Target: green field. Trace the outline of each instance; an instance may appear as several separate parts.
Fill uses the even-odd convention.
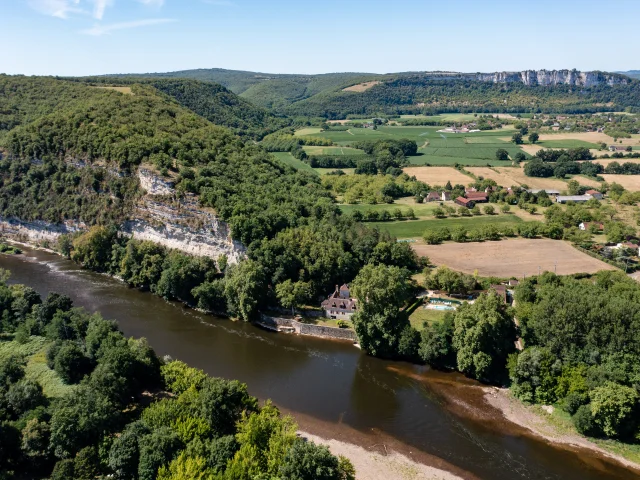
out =
[[[333,155],[337,156],[346,155],[359,155],[364,156],[366,155],[363,150],[347,147],[337,147],[315,146],[304,146],[303,149],[310,155]]]
[[[357,211],[364,213],[371,211],[381,212],[386,211],[393,213],[394,210],[399,209],[403,212],[405,212],[410,208],[412,209],[417,217],[433,216],[433,210],[439,206],[439,202],[430,202],[432,203],[420,204],[394,203],[392,204],[377,204],[373,205],[365,204],[358,204],[352,205],[346,204],[338,205],[343,213],[348,214]]]
[[[485,215],[470,217],[459,217],[440,219],[418,220],[414,221],[372,222],[368,225],[374,225],[381,229],[387,231],[398,238],[421,238],[426,230],[436,230],[445,227],[452,229],[459,226],[463,226],[469,230],[481,227],[488,224],[500,225],[520,223],[524,220],[512,214],[504,215]]]
[[[447,312],[448,311],[440,310],[426,309],[421,305],[409,316],[409,320],[412,326],[418,330],[422,330],[424,322],[431,324],[441,322],[444,318]]]
[[[296,131],[295,134],[296,136],[309,135],[314,135],[320,133],[322,129],[319,127],[307,127]]]
[[[294,157],[288,152],[272,152],[271,154],[284,163],[298,170],[307,171],[312,173],[316,173],[314,169],[309,165],[299,160]]]
[[[313,135],[330,139],[336,144],[344,147],[356,141],[364,140],[393,139],[405,138],[416,141],[419,147],[418,151],[420,155],[408,158],[410,163],[416,165],[452,165],[456,163],[471,166],[484,166],[488,164],[493,166],[508,165],[509,162],[496,160],[495,155],[497,149],[506,149],[511,157],[520,152],[520,148],[509,142],[502,139],[508,133],[503,130],[496,130],[462,134],[445,133],[437,132],[444,127],[423,127],[383,126],[376,130],[360,128],[353,128],[348,131],[330,132],[323,132]],[[316,149],[326,154],[338,154],[335,147],[304,147],[310,153]],[[350,148],[349,154],[354,154]]]
[[[599,145],[581,140],[573,139],[564,139],[562,140],[549,140],[537,142],[536,145],[542,148],[565,148],[563,149],[583,147],[591,149],[595,149],[599,148]]]

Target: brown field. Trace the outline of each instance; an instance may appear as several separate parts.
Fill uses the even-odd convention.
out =
[[[614,267],[580,252],[568,243],[559,240],[541,239],[512,239],[494,242],[470,243],[451,243],[439,245],[427,245],[421,244],[413,245],[414,250],[421,256],[427,256],[433,264],[446,266],[471,275],[477,270],[480,276],[494,276],[504,278],[537,275],[539,271],[550,271],[562,275],[578,273],[594,273],[600,270],[614,270]]]
[[[615,182],[621,185],[626,189],[632,191],[640,191],[640,175],[629,175],[607,174],[601,174],[605,181],[609,183]]]
[[[118,91],[119,92],[124,94],[133,95],[133,93],[131,87],[117,86],[96,86],[95,88]]]
[[[565,140],[569,139],[582,140],[586,142],[597,143],[604,143],[608,145],[613,144],[613,138],[601,132],[575,132],[571,133],[547,133],[541,134],[539,139],[540,141],[555,140]],[[621,145],[640,145],[640,135],[633,135],[629,138],[619,139],[616,144]]]
[[[472,173],[477,176],[481,176],[487,179],[491,179],[497,182],[498,185],[506,188],[511,187],[515,185],[519,185],[509,174],[495,171],[493,168],[485,167],[465,167],[465,171],[466,170]]]
[[[566,182],[557,179],[549,178],[543,178],[527,177],[524,173],[523,168],[517,167],[494,167],[496,171],[492,169],[487,168],[484,177],[494,179],[500,185],[507,187],[515,185],[526,185],[530,188],[537,189],[550,189],[565,190],[567,186]],[[475,168],[469,168],[470,171],[475,171]]]
[[[600,183],[592,179],[579,175],[576,175],[571,178],[575,180],[581,185],[588,186],[596,188],[600,187]]]
[[[371,82],[366,82],[351,86],[343,89],[343,91],[356,92],[363,92],[382,82],[378,81],[369,81]]]
[[[429,184],[430,185],[437,185],[444,186],[449,180],[452,185],[458,184],[467,185],[473,181],[473,179],[452,167],[409,167],[402,170],[410,176],[414,176],[419,180]]]

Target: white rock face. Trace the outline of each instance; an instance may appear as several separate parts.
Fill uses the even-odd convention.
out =
[[[141,168],[138,171],[138,176],[141,186],[148,194],[157,195],[169,195],[174,193],[174,186],[173,182],[167,181],[155,175],[151,171]]]
[[[133,236],[134,239],[151,241],[169,248],[179,250],[186,253],[198,256],[206,256],[216,259],[221,255],[226,255],[230,264],[237,264],[244,256],[245,250],[242,244],[232,240],[224,223],[220,222],[220,229],[204,228],[196,230],[177,224],[168,224],[154,225],[146,221],[137,219],[125,223],[123,233]]]
[[[607,73],[597,72],[582,72],[575,70],[546,70],[527,70],[519,72],[509,72],[479,73],[475,75],[475,80],[497,83],[522,83],[529,86],[539,85],[544,86],[567,85],[586,87],[590,87],[604,84],[611,85],[623,85],[628,83],[628,79],[621,76]]]
[[[22,241],[36,243],[48,242],[52,243],[56,242],[59,236],[63,234],[72,233],[86,229],[86,225],[82,223],[72,222],[67,222],[64,224],[54,224],[42,221],[38,221],[28,222],[13,218],[6,218],[0,217],[0,234]]]

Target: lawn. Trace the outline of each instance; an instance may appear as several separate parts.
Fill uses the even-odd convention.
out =
[[[51,398],[59,398],[68,392],[72,387],[64,384],[56,372],[52,370],[47,366],[46,357],[46,351],[50,342],[43,337],[32,336],[27,342],[21,344],[12,339],[10,336],[3,336],[0,340],[0,361],[4,361],[11,356],[16,355],[22,357],[26,360],[26,366],[25,370],[26,378],[33,380],[39,383],[43,388],[44,394]]]
[[[307,127],[296,131],[295,134],[297,136],[310,135],[314,135],[319,133],[323,130],[319,127]]]
[[[485,215],[470,217],[453,217],[441,219],[430,219],[426,220],[382,222],[371,222],[370,225],[374,225],[382,229],[387,231],[398,238],[421,238],[426,230],[437,230],[444,227],[452,229],[461,225],[469,230],[481,227],[488,224],[500,225],[521,223],[522,219],[512,214],[502,214],[500,215]]]
[[[418,330],[422,330],[424,322],[431,324],[441,322],[444,318],[447,312],[448,311],[440,310],[426,309],[421,305],[413,311],[409,317],[409,321],[414,328]],[[449,312],[454,313],[453,310]]]
[[[375,211],[380,212],[387,211],[393,214],[394,210],[399,209],[404,213],[410,208],[413,209],[415,215],[419,217],[433,216],[433,210],[440,205],[438,202],[431,202],[433,203],[419,204],[396,203],[390,204],[378,204],[374,205],[364,204],[358,204],[352,205],[344,204],[339,206],[343,213],[348,214],[357,211],[364,213],[371,211]]]
[[[316,173],[314,169],[309,165],[302,161],[295,158],[288,152],[274,152],[271,154],[277,158],[277,159],[290,166],[297,170],[308,171],[312,173]]]

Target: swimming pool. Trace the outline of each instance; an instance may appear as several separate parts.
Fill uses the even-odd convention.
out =
[[[438,310],[455,310],[455,308],[450,306],[442,305],[432,305],[428,308]]]

